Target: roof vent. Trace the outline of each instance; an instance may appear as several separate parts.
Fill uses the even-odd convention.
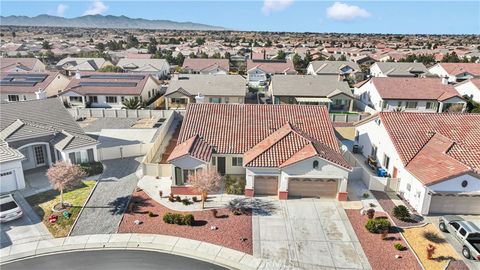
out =
[[[79,70],[77,70],[75,74],[75,79],[80,80],[81,79],[81,75]]]
[[[201,104],[205,103],[205,99],[204,95],[203,95],[200,93],[199,92],[197,96],[195,96],[195,100],[197,104]]]

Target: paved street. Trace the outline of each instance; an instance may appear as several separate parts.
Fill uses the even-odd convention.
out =
[[[370,269],[367,259],[353,230],[344,210],[333,200],[301,199],[297,200],[273,201],[277,206],[277,210],[274,214],[265,216],[255,215],[253,221],[254,256],[271,259],[272,268],[283,265],[305,269]]]
[[[80,216],[72,232],[72,235],[98,234],[105,233],[115,233],[118,225],[121,219],[133,190],[136,186],[139,178],[136,173],[142,158],[127,158],[125,159],[120,159],[104,161],[105,169],[104,173],[93,194]]]
[[[68,253],[64,253],[23,260],[1,266],[5,270],[21,270],[25,269],[48,270],[54,269],[75,270],[89,270],[93,269],[116,270],[129,270],[133,269],[140,270],[163,269],[193,269],[204,270],[209,269],[213,270],[222,269],[227,269],[222,267],[205,262],[185,257],[164,253],[144,251],[106,250],[102,251],[87,251]]]
[[[47,228],[43,224],[40,219],[34,211],[21,195],[20,193],[16,192],[14,194],[15,199],[21,207],[23,212],[23,216],[19,219],[1,224],[0,239],[0,248],[6,247],[15,244],[25,243],[26,242],[44,239],[48,239],[52,238],[52,237]]]

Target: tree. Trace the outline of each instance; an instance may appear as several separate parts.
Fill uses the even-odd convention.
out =
[[[215,52],[212,56],[212,58],[216,59],[220,59],[221,58],[221,54],[219,52]]]
[[[198,37],[200,38],[196,38],[195,43],[200,46],[205,44],[205,40],[206,39],[202,38]]]
[[[16,32],[14,31],[11,32],[12,38],[15,38],[16,36]]]
[[[42,48],[48,50],[52,48],[51,44],[47,41],[45,41],[47,40],[43,41],[42,46]]]
[[[192,52],[189,54],[189,58],[197,58],[196,54],[193,52]]]
[[[327,59],[327,61],[335,61],[335,59],[333,55],[330,55]]]
[[[302,68],[303,66],[303,62],[300,55],[296,53],[295,53],[293,57],[292,56],[292,61],[296,70],[298,70]]]
[[[277,53],[276,59],[281,60],[285,60],[286,56],[285,52],[283,50],[279,50]]]
[[[231,55],[229,52],[225,52],[224,57],[226,59],[230,59]]]
[[[64,161],[57,161],[53,166],[48,169],[46,174],[53,188],[54,189],[60,192],[60,204],[61,208],[64,208],[64,204],[63,193],[65,189],[73,187],[79,184],[84,177],[86,177],[86,173],[81,169],[79,165],[73,164],[68,163]]]
[[[120,73],[124,72],[123,68],[118,66],[110,65],[108,65],[103,67],[99,69],[98,68],[98,72],[111,72]]]
[[[122,109],[133,109],[131,110],[139,109],[141,106],[141,101],[140,103],[139,99],[133,98],[129,98],[131,99],[125,99],[122,103],[123,106]]]
[[[184,61],[185,57],[180,51],[175,58],[175,62],[177,65],[182,66]]]
[[[139,43],[138,39],[134,36],[130,34],[131,35],[128,35],[126,40],[127,44],[127,48],[132,48],[132,47],[136,48],[139,44]]]
[[[313,59],[311,54],[310,51],[307,51],[304,58],[304,67],[307,67],[308,65],[312,60]]]
[[[204,207],[204,203],[207,198],[209,193],[217,191],[220,189],[221,181],[221,177],[216,170],[207,170],[205,169],[201,171],[189,176],[188,178],[188,182],[192,187],[195,191],[201,193],[202,197],[202,210]]]
[[[104,43],[100,43],[102,42],[98,43],[95,45],[95,47],[97,50],[102,52],[105,51],[105,47]]]

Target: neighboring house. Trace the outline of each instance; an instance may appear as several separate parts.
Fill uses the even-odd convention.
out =
[[[403,198],[406,199],[413,208],[422,214],[480,214],[480,128],[480,114],[473,114],[382,112],[377,115],[357,124],[355,141],[359,146],[365,157],[374,156],[381,167],[385,168],[391,177],[400,179],[396,192]]]
[[[65,91],[60,94],[63,100],[71,106],[105,108],[122,108],[122,102],[126,99],[138,99],[141,101],[147,101],[157,96],[160,90],[160,84],[152,75],[144,74],[116,73],[105,73],[86,72],[82,73],[78,73],[72,78]]]
[[[130,58],[124,58],[119,60],[116,66],[122,67],[125,71],[138,73],[149,74],[153,75],[157,79],[165,79],[168,75],[170,70],[170,66],[165,59],[152,59]]]
[[[274,104],[292,104],[315,105],[324,105],[328,107],[329,111],[351,111],[353,103],[353,96],[350,88],[347,82],[343,81],[339,81],[337,76],[322,76],[288,75],[278,75],[272,77],[272,80],[269,91],[271,95]]]
[[[167,160],[174,166],[173,179],[171,190],[175,194],[193,193],[188,184],[188,176],[202,170],[216,170],[222,175],[227,175],[246,179],[245,196],[262,195],[274,195],[282,199],[290,197],[311,197],[347,199],[347,179],[351,167],[342,156],[326,106],[289,105],[220,104],[190,104],[187,108],[176,146]]]
[[[376,60],[367,55],[358,55],[360,56],[351,57],[351,59],[350,60],[358,64],[359,65],[364,65],[369,66],[375,63],[376,61]]]
[[[356,80],[363,80],[364,75],[357,63],[350,61],[311,61],[307,67],[307,74],[312,75],[333,75],[340,76],[344,78],[350,78]]]
[[[68,57],[61,60],[56,65],[58,69],[65,70],[67,75],[72,75],[78,71],[83,71],[92,72],[97,70],[101,68],[113,64],[109,61],[108,61],[103,58],[76,58]]]
[[[247,59],[247,80],[249,85],[253,87],[264,86],[268,85],[268,81],[272,75],[296,75],[297,73],[294,67],[292,60],[255,60]]]
[[[0,72],[46,72],[46,65],[38,59],[34,58],[0,58]]]
[[[2,193],[25,188],[25,176],[30,172],[37,172],[41,170],[45,170],[57,161],[64,160],[70,163],[87,163],[97,161],[97,141],[88,136],[84,132],[58,99],[37,100],[2,104],[0,108],[0,137],[1,143],[0,150],[1,175],[0,188]]]
[[[0,102],[13,102],[30,100],[43,99],[47,97],[56,96],[66,88],[70,81],[67,77],[59,73],[60,72],[54,73],[47,72],[41,73],[35,73],[31,72],[25,73],[16,72],[14,73],[0,73]]]
[[[427,74],[428,70],[423,63],[394,62],[377,62],[370,67],[370,75],[373,77],[418,77]]]
[[[247,90],[245,79],[239,75],[231,75],[227,76],[221,75],[192,75],[180,74],[172,79],[164,96],[167,109],[185,109],[188,104],[193,103],[244,103]]]
[[[186,58],[183,63],[182,69],[185,73],[194,74],[199,74],[220,75],[229,75],[229,59],[215,59],[193,58]]]
[[[480,78],[480,63],[439,63],[429,68],[429,72],[433,74],[443,78],[447,77],[449,82],[456,83],[454,82],[459,82],[473,78]]]
[[[378,111],[399,111],[422,112],[444,112],[450,108],[453,104],[461,104],[465,106],[466,102],[453,86],[448,84],[445,79],[433,78],[419,78],[397,77],[374,77],[365,82],[359,87],[354,89],[354,94],[359,97],[360,101]]]
[[[480,78],[478,79],[472,79],[459,83],[454,86],[457,91],[458,91],[460,95],[465,96],[467,96],[471,98],[475,101],[479,103],[480,103]]]

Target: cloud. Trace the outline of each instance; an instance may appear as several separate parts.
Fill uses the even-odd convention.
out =
[[[367,18],[371,16],[371,14],[366,10],[358,6],[345,4],[346,3],[336,2],[333,5],[327,8],[327,17],[333,20],[340,21],[350,21],[354,20],[358,18]]]
[[[272,12],[280,11],[285,9],[291,5],[292,3],[293,5],[294,0],[264,0],[264,5],[263,3],[262,11],[265,15],[269,15]]]
[[[68,6],[64,4],[60,4],[57,6],[56,13],[57,15],[63,17],[65,13],[65,12],[68,8]]]
[[[106,5],[102,2],[98,0],[95,0],[84,13],[83,15],[94,15],[101,14],[108,10],[108,6]]]

